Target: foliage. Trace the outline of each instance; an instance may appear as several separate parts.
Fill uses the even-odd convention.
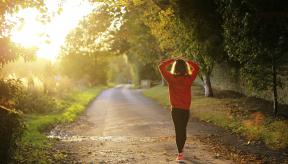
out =
[[[109,58],[102,57],[103,53],[99,52],[100,53],[95,53],[91,56],[78,54],[78,55],[71,54],[69,55],[62,56],[59,63],[58,62],[58,67],[62,75],[66,75],[71,78],[78,82],[81,85],[89,85],[106,84],[107,80],[107,72],[106,74],[109,64]]]
[[[231,1],[227,0],[222,0],[219,4],[220,12],[222,13],[225,43],[225,47],[228,54],[232,59],[238,62],[242,65],[241,71],[244,79],[246,80],[248,85],[253,89],[260,90],[266,90],[268,89],[274,92],[274,106],[275,114],[277,114],[277,87],[281,86],[281,79],[279,78],[281,67],[287,63],[288,48],[288,19],[285,6],[287,3],[281,0],[273,1],[266,0],[262,1],[258,0],[254,1],[243,1],[243,2],[235,0]]]
[[[36,51],[36,49],[34,48],[25,48],[15,44],[16,43],[12,43],[10,39],[6,37],[0,37],[0,67],[2,67],[6,64],[10,62],[14,61],[20,57],[21,57],[26,61],[30,61],[34,59],[34,55]]]
[[[57,72],[56,67],[56,66],[51,63],[51,62],[44,59],[37,59],[33,61],[27,62],[21,58],[17,60],[17,61],[9,63],[4,66],[2,70],[1,75],[6,78],[18,78],[22,80],[25,87],[33,91],[37,91],[42,92],[48,95],[51,94],[55,93],[55,91],[60,88],[59,87],[55,85],[62,83],[61,79],[56,79]]]
[[[3,35],[4,33],[4,36],[7,29],[6,29],[9,24],[8,25],[6,21],[5,23],[5,14],[10,13],[14,13],[18,11],[19,9],[24,8],[32,7],[36,7],[42,10],[43,11],[45,10],[44,5],[44,4],[43,0],[15,0],[11,1],[7,0],[1,0],[0,3],[0,39]]]
[[[5,14],[18,12],[17,11],[22,8],[32,7],[36,7],[41,10],[44,11],[45,9],[44,5],[43,0],[16,0],[12,1],[2,0],[0,2],[0,67],[1,67],[9,62],[14,61],[19,57],[23,57],[26,60],[32,60],[35,53],[35,48],[27,49],[13,43],[11,41],[9,38],[9,31],[13,23],[5,21]]]
[[[126,55],[128,58],[128,62],[125,67],[132,70],[132,78],[138,84],[141,77],[140,73],[146,71],[142,67],[146,68],[150,66],[152,71],[156,72],[155,61],[158,57],[156,53],[157,49],[154,38],[149,33],[149,28],[146,27],[141,19],[138,19],[141,12],[137,11],[129,12],[125,12],[121,6],[118,6],[112,1],[102,6],[102,8],[95,11],[81,22],[78,28],[73,31],[68,37],[65,45],[62,50],[61,61],[59,65],[62,72],[75,79],[80,79],[78,78],[86,79],[93,84],[98,83],[106,83],[109,74],[111,80],[112,70],[108,71],[115,66],[109,61],[113,60],[113,55]],[[121,74],[120,69],[115,70],[119,76]],[[129,75],[131,71],[126,71]],[[117,6],[110,5],[108,5],[109,3]],[[153,73],[154,77],[158,77]],[[80,62],[84,64],[79,64]]]
[[[194,43],[194,47],[186,50],[188,50],[188,56],[191,56],[191,54],[196,53],[195,59],[200,63],[202,67],[203,73],[209,73],[213,68],[213,62],[218,61],[222,61],[225,56],[223,49],[222,29],[221,24],[221,18],[216,9],[216,3],[212,0],[185,0],[180,2],[176,2],[175,9],[178,14],[179,18],[186,28],[190,34],[191,39],[190,43]]]
[[[16,148],[16,143],[20,137],[23,131],[23,123],[19,114],[19,113],[16,112],[3,107],[4,106],[0,106],[0,123],[1,121],[0,130],[0,155],[1,163],[6,163],[11,162],[12,157],[14,152]]]
[[[12,100],[20,94],[23,88],[22,89],[22,84],[20,80],[18,79],[10,79],[8,80],[0,79],[0,91],[1,89],[0,96],[0,105],[10,108],[13,108],[15,104],[16,103]]]
[[[44,115],[34,114],[25,115],[25,120],[26,128],[22,137],[18,144],[19,146],[14,157],[14,162],[18,163],[25,161],[25,163],[53,163],[53,159],[59,158],[57,152],[52,151],[53,144],[52,140],[47,138],[47,136],[43,133],[49,129],[57,124],[62,123],[71,122],[75,120],[85,109],[88,103],[94,98],[106,87],[103,86],[99,86],[82,91],[76,91],[68,93],[64,98],[56,100],[62,103],[58,104],[65,104],[65,106],[61,105],[61,106],[57,108],[66,108],[61,112],[56,114],[54,113],[49,113]]]
[[[144,21],[142,17],[143,13],[144,12],[140,9],[136,9],[134,10],[128,10],[123,17],[124,21],[124,22],[119,31],[116,31],[118,32],[114,34],[114,43],[112,46],[112,51],[116,51],[116,53],[119,48],[120,49],[122,54],[126,54],[130,62],[139,62],[144,64],[148,63],[152,63],[156,60],[159,59],[159,49],[157,45],[157,43],[154,37],[150,34],[150,30],[149,27],[144,24]],[[124,47],[118,47],[120,46],[118,45],[122,46]]]
[[[132,79],[131,64],[128,63],[127,56],[116,56],[112,58],[111,57],[109,64],[109,68],[107,72],[107,74],[108,82],[111,84],[115,84],[126,83]]]
[[[46,95],[41,92],[25,89],[20,79],[16,79],[2,80],[4,79],[0,80],[0,87],[1,91],[0,96],[0,105],[10,108],[14,109],[19,112],[28,113],[35,113],[42,114],[54,112],[59,111],[62,109],[60,108],[61,104],[57,104],[56,100],[50,96]]]
[[[60,56],[60,60],[58,63],[58,67],[61,73],[68,76],[75,80],[83,79],[81,83],[87,83],[91,85],[101,84],[105,84],[107,81],[107,71],[109,64],[109,56],[112,56],[107,51],[105,47],[102,43],[102,41],[108,34],[106,30],[113,27],[111,27],[113,15],[107,10],[107,6],[103,5],[100,9],[96,10],[91,14],[81,21],[78,27],[71,32],[66,39],[65,45],[62,47],[62,51]]]
[[[182,55],[194,60],[199,63],[201,67],[200,72],[200,78],[204,81],[205,95],[209,96],[213,96],[210,78],[215,61],[221,61],[225,54],[223,50],[223,43],[221,34],[222,30],[221,25],[221,17],[217,14],[215,5],[213,0],[204,0],[206,1],[193,0],[187,1],[173,1],[169,2],[165,1],[150,1],[146,3],[145,22],[150,28],[153,35],[157,40],[163,53],[162,57],[166,58],[167,57]]]
[[[45,95],[36,91],[24,91],[24,92],[16,97],[15,105],[15,109],[17,109],[17,111],[20,111],[27,114],[28,113],[46,114],[47,113],[58,112],[62,110],[63,110],[61,104],[57,104],[60,103],[56,101],[55,98],[51,97],[52,96]]]
[[[113,19],[114,17],[113,13],[109,12],[108,7],[107,5],[102,5],[102,6],[97,9],[96,9],[89,15],[83,19],[75,29],[71,32],[70,32],[66,38],[65,44],[63,48],[62,49],[62,55],[67,55],[71,54],[78,55],[86,55],[90,56],[104,49],[109,48],[104,45],[103,46],[102,41],[108,37],[110,31],[109,30],[113,31],[115,27],[113,26],[117,26],[117,20]]]
[[[246,1],[242,3],[239,1],[223,1],[221,10],[223,13],[223,18],[224,22],[223,26],[225,30],[224,32],[226,48],[229,56],[243,65],[243,73],[245,73],[245,77],[250,81],[253,86],[261,90],[266,89],[273,84],[272,79],[272,69],[273,61],[277,63],[274,64],[279,68],[284,63],[288,62],[283,59],[287,58],[287,39],[288,41],[287,33],[288,17],[281,12],[285,10],[282,1],[256,1],[250,2]]]
[[[263,138],[265,143],[272,146],[283,148],[287,147],[288,143],[288,134],[286,130],[284,130],[288,128],[288,121],[279,120],[275,121],[270,122],[272,123],[267,122],[266,125],[263,126],[263,131],[265,132],[261,135],[264,135],[260,138]]]
[[[120,55],[124,54],[128,57],[128,61],[132,66],[132,73],[133,83],[137,86],[141,79],[158,79],[159,76],[158,71],[156,66],[161,53],[157,42],[153,35],[151,35],[150,29],[144,22],[144,18],[143,16],[145,11],[143,7],[144,2],[140,1],[126,2],[120,0],[121,5],[126,6],[125,10],[127,11],[123,15],[123,23],[120,29],[113,33],[113,38],[111,39],[112,43],[111,50],[112,52]],[[135,8],[134,5],[142,7]]]

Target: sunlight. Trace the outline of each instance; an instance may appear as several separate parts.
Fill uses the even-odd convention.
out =
[[[39,11],[38,10],[34,8],[29,8],[31,9],[26,9],[19,11],[20,12],[16,15],[22,18],[23,22],[24,23],[19,22],[19,24],[13,29],[11,38],[14,42],[19,43],[24,46],[27,47],[37,46],[38,47],[39,42],[40,44],[40,37],[42,32],[43,24],[42,24],[39,22],[37,22],[37,15],[39,15]]]
[[[82,0],[64,1],[61,5],[60,1],[52,1],[46,0],[45,3],[48,9],[48,13],[51,13],[52,17],[51,21],[47,23],[40,22],[40,18],[41,14],[38,10],[34,8],[22,9],[17,13],[7,19],[13,20],[20,19],[23,21],[18,21],[14,27],[11,32],[11,37],[12,41],[25,47],[34,47],[38,48],[37,57],[44,58],[53,61],[55,61],[59,53],[60,49],[63,44],[68,33],[77,26],[77,25],[82,18],[90,13],[95,7],[95,5],[93,5],[87,1]],[[60,6],[62,7],[62,11],[59,15],[57,12]]]

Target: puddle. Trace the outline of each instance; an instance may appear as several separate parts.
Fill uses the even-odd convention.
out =
[[[48,138],[58,139],[62,141],[71,142],[91,141],[96,141],[103,142],[107,141],[114,142],[131,142],[135,141],[140,142],[155,142],[157,141],[167,139],[172,137],[140,137],[122,136],[85,136],[73,135],[71,136],[67,135],[63,136],[57,135],[48,135]]]
[[[175,140],[175,137],[173,136],[159,136],[155,137],[141,136],[96,136],[76,135],[68,132],[64,130],[60,130],[62,129],[58,127],[56,127],[48,134],[47,135],[48,138],[56,139],[67,142],[72,142],[91,141],[96,141],[103,142],[107,141],[114,142],[131,142],[135,141],[140,142],[157,142],[167,140]]]

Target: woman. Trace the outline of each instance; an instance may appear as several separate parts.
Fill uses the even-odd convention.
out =
[[[171,107],[171,112],[174,125],[176,134],[176,142],[178,150],[178,155],[176,159],[178,161],[184,161],[183,149],[186,141],[186,129],[189,118],[189,112],[191,101],[191,89],[192,83],[195,79],[199,70],[199,66],[195,63],[191,61],[187,61],[187,62],[182,59],[168,59],[170,60],[162,61],[159,66],[159,69],[162,75],[168,83],[169,89],[169,95]],[[172,68],[170,73],[167,69],[171,63],[173,63]]]

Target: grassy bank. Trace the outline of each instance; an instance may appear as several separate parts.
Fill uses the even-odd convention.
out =
[[[105,87],[101,86],[93,88],[87,89],[83,91],[74,91],[61,98],[57,98],[55,103],[63,110],[53,113],[42,115],[26,115],[24,116],[26,127],[26,129],[23,135],[22,140],[18,144],[20,147],[18,151],[15,156],[17,163],[53,163],[53,160],[55,160],[63,158],[61,152],[51,152],[53,144],[53,140],[47,138],[45,134],[43,133],[55,125],[59,123],[65,123],[74,121],[77,117],[80,114],[84,111],[89,102],[95,98]]]
[[[191,114],[192,116],[208,122],[211,122],[219,126],[230,130],[235,133],[241,134],[250,140],[261,140],[267,145],[272,148],[279,149],[288,147],[288,131],[286,130],[288,127],[288,120],[278,120],[273,118],[271,114],[273,112],[268,112],[273,110],[267,102],[256,99],[246,97],[238,95],[234,93],[224,92],[219,91],[214,94],[217,95],[213,98],[210,98],[203,96],[203,92],[201,87],[197,86],[193,86],[192,89],[193,97],[192,95]],[[169,106],[168,94],[167,87],[157,86],[143,91],[143,94],[148,97],[152,98],[156,100],[165,106]]]

